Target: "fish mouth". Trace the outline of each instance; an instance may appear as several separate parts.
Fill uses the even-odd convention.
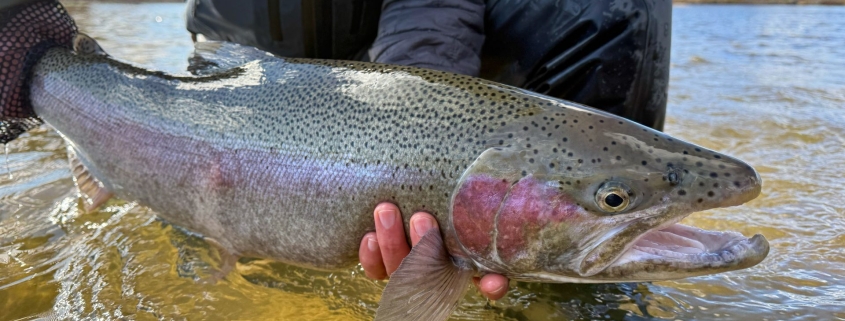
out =
[[[672,222],[662,226],[651,229],[630,242],[625,251],[608,266],[593,276],[594,278],[624,280],[629,282],[634,280],[647,281],[667,280],[723,272],[751,267],[761,262],[768,255],[769,245],[764,236],[757,234],[748,239],[740,233],[731,231],[712,231]]]

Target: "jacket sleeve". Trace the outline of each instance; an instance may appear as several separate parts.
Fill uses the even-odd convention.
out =
[[[376,62],[415,66],[477,76],[480,68],[480,54],[484,39],[484,0],[384,0],[377,37],[369,51],[370,60]]]
[[[1,1],[0,2],[0,10],[2,10],[13,7],[19,5],[28,3],[32,3],[40,1],[44,1],[42,0],[3,0]]]

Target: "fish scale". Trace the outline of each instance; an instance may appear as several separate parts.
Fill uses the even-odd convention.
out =
[[[102,189],[120,198],[140,202],[165,219],[201,234],[232,255],[268,258],[311,268],[336,269],[356,264],[361,236],[374,229],[372,210],[380,201],[396,202],[405,214],[422,209],[436,215],[443,233],[428,233],[412,251],[407,262],[429,262],[421,267],[403,263],[385,291],[378,315],[380,319],[404,319],[434,313],[449,316],[471,275],[495,272],[520,280],[547,282],[618,282],[660,280],[720,272],[752,266],[765,257],[769,247],[762,235],[747,239],[736,233],[702,231],[674,224],[694,211],[742,204],[760,194],[760,179],[754,169],[742,162],[595,109],[476,78],[425,69],[358,62],[284,59],[255,51],[247,58],[195,76],[175,76],[123,64],[99,53],[76,53],[59,48],[50,50],[35,67],[30,87],[35,113],[63,135],[86,174],[84,182],[96,177]],[[645,241],[643,236],[653,232],[684,236],[655,238],[687,244],[701,241],[721,245],[695,253],[675,254],[672,245]],[[424,296],[437,303],[423,309],[410,309],[401,303]],[[610,206],[609,193],[624,203]],[[435,276],[445,285],[431,284],[426,277]],[[454,289],[449,296],[439,295],[443,289]]]

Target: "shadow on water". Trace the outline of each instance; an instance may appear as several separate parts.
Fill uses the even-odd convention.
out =
[[[681,138],[737,156],[758,168],[765,184],[761,197],[743,206],[696,213],[683,222],[709,229],[736,230],[746,235],[762,233],[771,241],[770,257],[752,269],[674,281],[596,285],[512,283],[510,293],[502,300],[490,303],[471,289],[454,320],[488,320],[795,319],[811,320],[845,318],[845,206],[841,202],[845,180],[845,68],[845,7],[739,6],[691,6],[675,7],[669,115],[665,131]],[[368,280],[359,268],[332,272],[313,271],[264,260],[242,259],[233,274],[218,282],[206,282],[221,264],[216,252],[200,238],[155,218],[150,210],[115,200],[95,214],[80,215],[62,138],[45,126],[9,144],[8,166],[0,170],[0,321],[49,315],[75,319],[148,319],[363,320],[373,317],[384,282]],[[183,74],[192,48],[183,20],[184,3],[128,3],[64,2],[84,32],[94,36],[113,56],[150,68]]]

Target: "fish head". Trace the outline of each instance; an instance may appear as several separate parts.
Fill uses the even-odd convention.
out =
[[[595,283],[666,280],[727,271],[753,266],[763,260],[768,252],[768,243],[760,234],[749,239],[736,232],[708,231],[676,223],[692,213],[708,209],[739,205],[754,199],[761,192],[761,179],[752,167],[739,160],[672,137],[660,132],[603,112],[580,106],[570,106],[560,109],[549,106],[532,114],[500,134],[512,138],[484,151],[464,173],[453,195],[450,222],[457,243],[450,250],[469,257],[480,270],[505,274],[514,279],[530,281]]]

